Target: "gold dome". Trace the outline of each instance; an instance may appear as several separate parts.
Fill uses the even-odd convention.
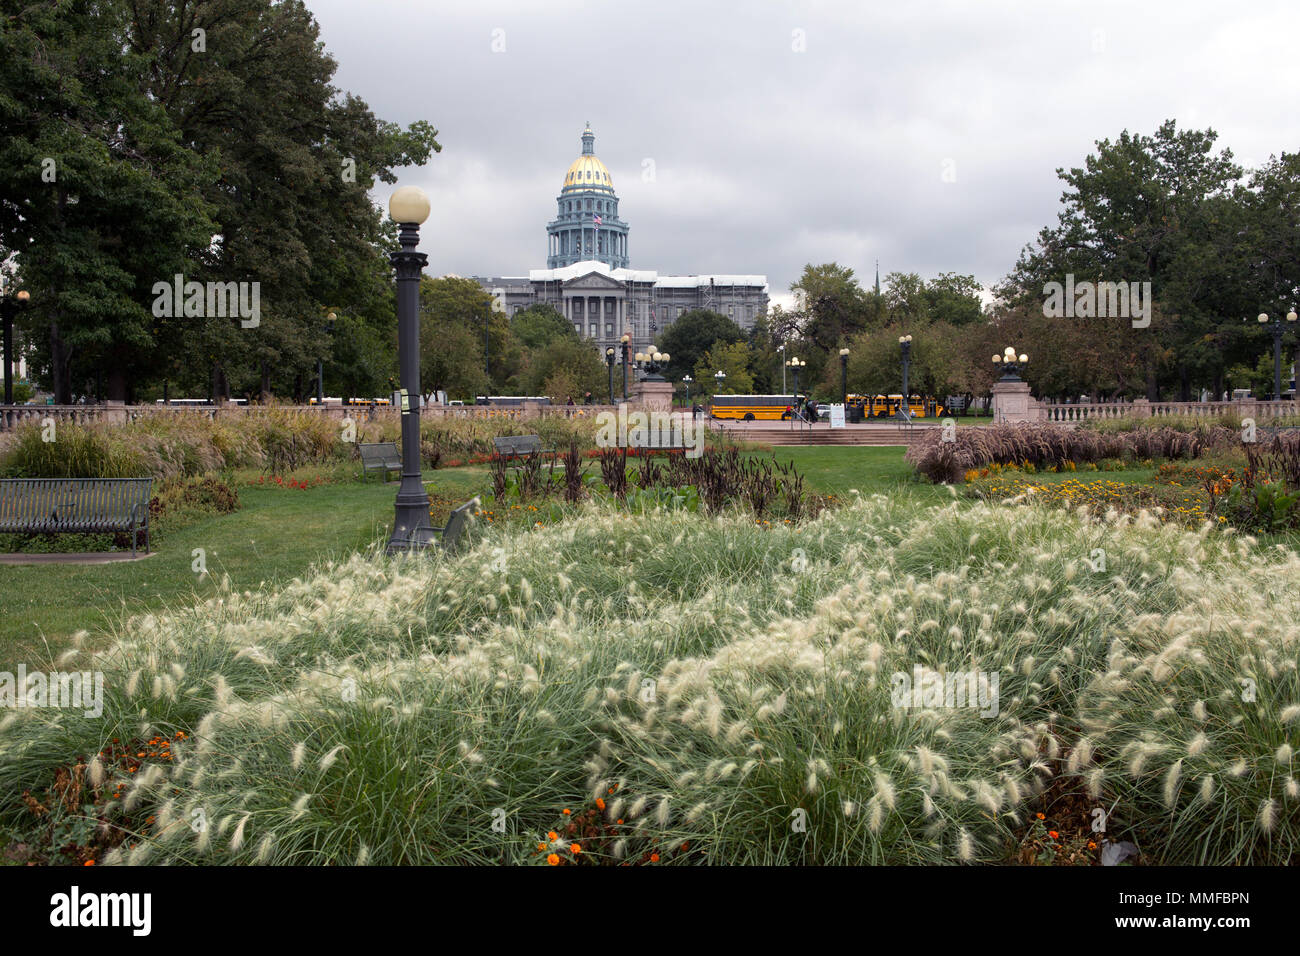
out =
[[[614,189],[609,171],[601,161],[593,155],[582,155],[573,162],[566,173],[562,190],[598,190],[613,193]]]
[[[588,123],[582,134],[582,154],[569,166],[561,192],[576,191],[593,191],[606,192],[613,196],[613,186],[612,179],[607,168],[594,154],[594,141],[595,135]]]

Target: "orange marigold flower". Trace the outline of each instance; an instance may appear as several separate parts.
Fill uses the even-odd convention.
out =
[[[1040,812],[1036,814],[1037,819],[1042,820],[1046,819],[1043,813]]]
[[[684,842],[681,846],[681,850],[685,851],[689,850],[690,845],[688,840],[688,842]]]
[[[658,862],[660,858],[658,853],[652,853],[650,857],[650,862]]]
[[[601,798],[597,798],[596,803],[596,808],[603,811],[605,808],[605,801]]]
[[[547,843],[537,843],[537,850],[540,852],[545,851],[547,847]]]
[[[558,839],[558,835],[556,831],[548,831],[547,835],[549,840],[554,841]]]
[[[92,859],[87,861],[83,864],[86,868],[87,867],[95,865],[95,861]]]
[[[558,855],[554,853],[552,853],[547,856],[547,860],[548,864],[554,866],[560,864],[560,859]]]
[[[1058,831],[1053,830],[1049,831],[1049,836],[1053,839],[1059,838],[1059,834]]]
[[[566,808],[561,812],[565,815],[569,815],[571,814],[571,810]]]

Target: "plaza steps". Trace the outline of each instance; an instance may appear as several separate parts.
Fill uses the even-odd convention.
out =
[[[742,425],[729,424],[718,430],[735,439],[779,446],[907,446],[922,433],[921,429],[929,426],[914,426],[908,430],[892,424],[882,425],[848,425],[841,429],[832,429],[826,424],[791,428],[788,424],[746,423]]]

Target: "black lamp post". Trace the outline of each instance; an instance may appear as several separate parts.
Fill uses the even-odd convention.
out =
[[[419,240],[419,225],[429,217],[430,203],[424,192],[416,187],[401,187],[390,198],[390,215],[399,225],[400,249],[390,253],[390,260],[396,272],[399,367],[401,390],[400,413],[401,419],[402,477],[395,503],[395,525],[386,550],[390,553],[427,547],[437,535],[429,520],[430,501],[421,480],[419,332],[418,303],[420,276],[428,257],[415,250]]]
[[[488,390],[491,391],[490,374],[490,321],[492,310],[490,302],[485,317],[485,375],[488,380]]]
[[[30,297],[29,291],[21,290],[16,295],[0,297],[0,311],[3,323],[3,349],[4,353],[3,372],[4,404],[13,405],[13,323],[18,309],[26,307]]]
[[[605,357],[608,371],[609,389],[609,400],[611,405],[615,405],[614,396],[614,380],[613,371],[615,356],[615,349],[609,346],[605,351]]]
[[[847,368],[849,352],[849,348],[840,348],[839,355],[841,364],[842,382],[842,402],[847,413],[848,402],[847,401]]]
[[[630,335],[625,333],[621,338],[623,381],[623,400],[627,402],[628,396],[628,389],[629,367],[631,357],[630,346]]]
[[[317,404],[323,407],[324,403],[323,374],[323,357],[318,357],[317,368]],[[325,333],[332,334],[334,327],[334,321],[337,317],[335,313],[331,311],[327,315],[327,321],[324,327]]]
[[[907,410],[903,417],[910,417],[910,395],[909,390],[910,354],[912,335],[904,335],[899,338],[902,356],[902,401],[900,405],[900,414]]]
[[[691,404],[691,385],[694,379],[688,374],[683,376],[682,382],[685,388],[684,407],[689,407]]]
[[[1274,390],[1273,397],[1274,401],[1281,401],[1281,341],[1284,330],[1282,322],[1278,319],[1274,319],[1269,326],[1273,341],[1274,363]],[[1286,314],[1287,323],[1294,324],[1297,319],[1297,313],[1293,309]],[[1258,315],[1258,322],[1263,325],[1269,322],[1268,316],[1265,312]]]
[[[725,371],[717,370],[714,376],[716,385],[715,388],[715,394],[721,394],[722,385],[726,377]]]

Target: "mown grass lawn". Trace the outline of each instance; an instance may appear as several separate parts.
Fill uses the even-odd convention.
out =
[[[206,598],[215,593],[223,574],[229,576],[232,589],[240,591],[299,577],[319,562],[362,549],[388,536],[397,484],[343,482],[315,486],[304,492],[247,485],[247,474],[238,482],[242,508],[234,514],[206,519],[168,535],[154,556],[138,562],[100,565],[0,566],[0,670],[13,670],[20,660],[30,666],[45,662],[65,648],[74,632],[88,630],[91,646],[131,614]],[[779,461],[793,461],[813,492],[843,497],[853,488],[865,494],[882,491],[906,494],[926,503],[949,500],[948,490],[917,480],[900,447],[781,447],[774,452]],[[443,516],[450,503],[486,491],[489,479],[486,467],[472,466],[426,472],[425,478]],[[1134,481],[1149,479],[1152,469],[1096,475]],[[208,574],[205,578],[193,571],[195,549],[203,548]],[[598,466],[591,462],[587,473],[598,473]],[[1043,474],[1043,481],[1067,477]]]
[[[364,548],[388,535],[397,484],[372,481],[328,484],[301,491],[239,485],[241,509],[230,515],[211,517],[169,534],[153,556],[140,561],[94,565],[58,565],[0,566],[0,670],[13,670],[19,660],[31,665],[45,661],[65,647],[71,634],[83,629],[92,633],[90,643],[128,615],[214,595],[224,574],[229,576],[232,589],[239,591],[294,578],[321,561]],[[483,468],[465,468],[426,473],[431,494],[468,497],[484,483],[486,474]],[[208,575],[202,576],[194,571],[195,549],[203,549]]]

